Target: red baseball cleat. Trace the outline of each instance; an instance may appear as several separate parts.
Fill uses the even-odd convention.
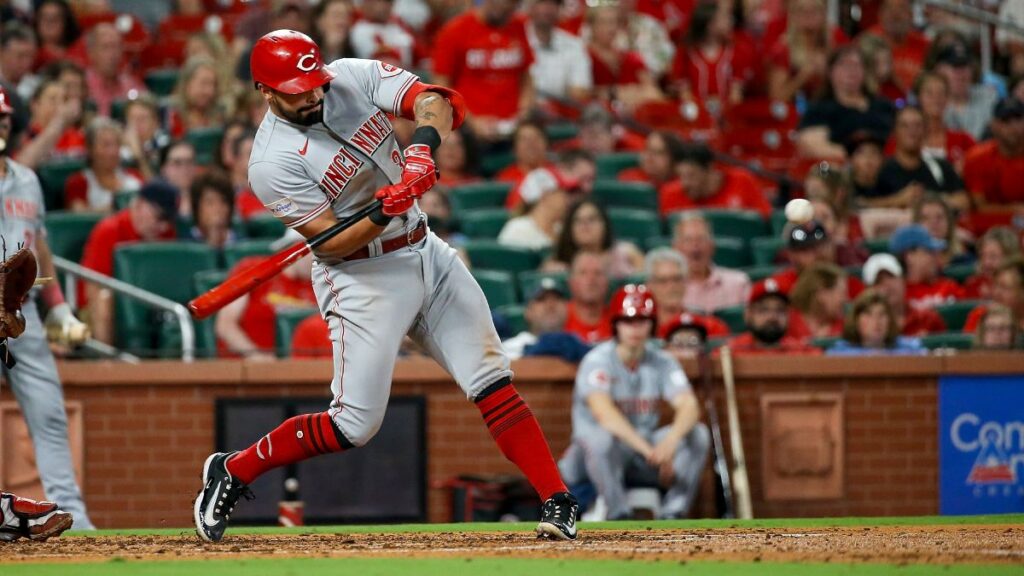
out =
[[[22,537],[35,541],[44,541],[52,537],[58,536],[72,526],[73,520],[72,515],[61,510],[55,503],[22,498],[10,493],[0,493],[0,515],[2,519],[0,526],[0,541],[12,541]]]

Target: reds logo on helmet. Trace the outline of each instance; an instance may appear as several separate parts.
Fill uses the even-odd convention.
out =
[[[310,52],[299,57],[296,67],[303,72],[310,72],[316,69],[319,65],[319,60],[314,49],[311,49]]]

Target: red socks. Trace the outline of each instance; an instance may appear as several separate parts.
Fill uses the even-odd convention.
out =
[[[322,454],[342,451],[342,441],[330,416],[326,411],[321,413],[301,415],[288,419],[277,428],[257,441],[254,445],[232,457],[226,464],[229,474],[248,485],[262,474],[271,469],[300,461]]]
[[[538,422],[523,399],[519,395],[513,385],[509,383],[476,402],[491,434],[508,460],[517,465],[537,492],[542,500],[546,500],[556,493],[567,491]]]

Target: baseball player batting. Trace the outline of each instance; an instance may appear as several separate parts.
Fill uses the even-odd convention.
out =
[[[632,476],[667,489],[659,513],[662,518],[685,518],[692,505],[709,449],[710,437],[708,430],[699,420],[699,408],[690,384],[678,361],[652,342],[656,319],[654,298],[644,285],[627,285],[618,291],[612,302],[614,339],[595,346],[581,361],[575,384],[572,417],[572,443],[559,463],[565,479],[572,484],[591,481],[607,506],[609,519],[626,519],[631,517],[624,478]],[[674,417],[670,425],[659,428],[659,403],[663,400],[673,405]]]
[[[87,327],[76,318],[65,301],[58,282],[50,282],[29,294],[21,308],[23,331],[13,337],[3,328],[0,335],[7,338],[4,359],[17,358],[17,367],[5,361],[5,374],[20,407],[33,442],[37,467],[46,496],[73,516],[75,529],[93,529],[73,469],[63,392],[56,365],[47,341],[48,332],[67,346],[77,344],[89,337]],[[44,226],[45,208],[40,183],[34,171],[8,158],[12,115],[14,111],[4,90],[0,88],[0,236],[5,252],[2,258],[12,258],[20,246],[28,249],[42,276],[54,278],[55,272]],[[9,511],[17,512],[19,508],[34,509],[23,500],[5,499],[5,520]],[[45,319],[41,318],[35,293],[48,309]],[[13,293],[7,290],[4,296],[8,300]],[[28,290],[17,295],[19,300]]]
[[[405,70],[374,60],[344,59],[323,65],[318,47],[306,34],[282,29],[263,36],[253,47],[250,63],[253,81],[270,106],[258,130],[249,164],[249,179],[253,190],[272,214],[308,239],[379,199],[381,208],[316,248],[312,279],[320,310],[329,325],[334,354],[333,401],[325,412],[292,417],[244,451],[209,455],[202,470],[203,485],[193,505],[197,533],[204,541],[221,541],[239,496],[250,494],[247,485],[266,471],[319,455],[354,449],[367,443],[380,428],[389,397],[393,367],[403,337],[408,334],[448,371],[480,411],[492,436],[506,457],[519,467],[544,502],[537,536],[559,539],[575,539],[577,503],[565,488],[537,420],[514,388],[509,363],[493,326],[485,296],[455,252],[431,232],[416,200],[437,181],[433,152],[466,115],[461,95],[447,88],[425,84]],[[400,151],[387,113],[417,122],[411,145]]]

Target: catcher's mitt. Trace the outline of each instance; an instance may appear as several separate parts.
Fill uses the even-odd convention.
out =
[[[21,311],[22,305],[37,276],[37,263],[33,252],[27,248],[22,248],[11,257],[0,263],[0,339],[9,338],[17,338],[25,331],[25,319]]]

